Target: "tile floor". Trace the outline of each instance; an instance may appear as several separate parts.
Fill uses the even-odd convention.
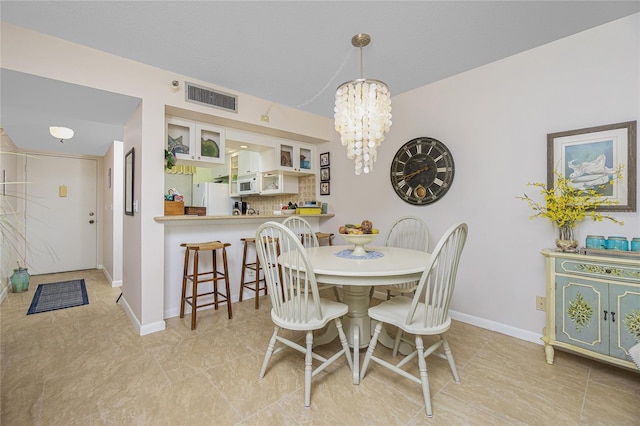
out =
[[[291,350],[274,356],[264,379],[257,378],[272,326],[267,298],[262,297],[260,309],[254,311],[253,300],[233,304],[234,318],[228,321],[225,309],[199,312],[197,330],[189,330],[188,319],[169,318],[166,330],[142,337],[136,335],[123,309],[115,302],[121,290],[109,287],[100,271],[93,270],[33,277],[28,292],[9,295],[1,306],[1,425],[221,425],[242,424],[265,425],[411,425],[415,424],[470,425],[640,425],[640,374],[557,351],[555,365],[545,364],[543,347],[456,321],[448,335],[461,378],[461,384],[454,383],[445,360],[428,358],[434,417],[427,419],[419,386],[373,363],[360,386],[353,386],[346,362],[342,359],[313,379],[311,408],[303,407],[303,357]],[[38,283],[85,278],[90,305],[25,316]]]

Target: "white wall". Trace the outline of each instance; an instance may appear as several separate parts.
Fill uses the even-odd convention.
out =
[[[102,189],[104,202],[102,212],[103,236],[102,240],[103,252],[103,271],[113,287],[122,286],[122,246],[123,233],[122,229],[123,213],[123,142],[114,141],[105,155],[103,172]]]
[[[354,176],[353,162],[346,159],[345,150],[337,140],[319,147],[318,152],[331,151],[331,196],[318,196],[319,201],[328,202],[336,217],[322,227],[334,231],[342,224],[369,219],[383,231],[399,215],[416,214],[429,223],[432,245],[453,222],[462,221],[469,223],[469,238],[462,259],[452,308],[468,320],[526,338],[540,335],[546,314],[535,310],[535,296],[545,294],[544,262],[539,250],[553,246],[556,234],[551,224],[541,219],[528,221],[532,211],[515,196],[530,192],[526,182],[546,182],[546,134],[556,132],[639,119],[640,68],[639,63],[640,15],[634,15],[415,90],[392,98],[393,126],[379,152],[374,172],[368,175]],[[443,199],[429,206],[415,207],[401,201],[391,188],[389,174],[391,159],[402,144],[418,136],[434,137],[445,143],[453,153],[456,169],[453,186]],[[625,221],[625,226],[585,221],[577,229],[577,238],[583,242],[587,234],[622,235],[630,238],[640,236],[639,215],[635,213],[615,213],[615,217]]]

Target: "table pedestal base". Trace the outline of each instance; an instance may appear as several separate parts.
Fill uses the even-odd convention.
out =
[[[349,310],[347,314],[342,320],[344,330],[348,340],[349,346],[353,348],[353,383],[358,385],[360,381],[359,360],[359,349],[366,349],[369,344],[373,329],[372,322],[368,314],[368,309],[370,305],[370,286],[349,286],[345,285],[343,288],[343,302],[349,306]],[[314,346],[326,344],[334,340],[338,335],[335,325],[332,321],[326,332],[322,335],[314,339]],[[394,342],[394,338],[389,335],[384,327],[378,338],[378,342],[389,348],[393,348]],[[403,355],[409,354],[412,350],[411,346],[403,342],[400,346],[399,351]]]

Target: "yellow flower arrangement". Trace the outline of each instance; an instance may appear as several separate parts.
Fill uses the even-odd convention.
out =
[[[595,210],[597,207],[615,205],[619,202],[607,198],[598,191],[605,189],[606,185],[613,185],[615,180],[622,178],[622,166],[619,166],[614,175],[608,182],[591,189],[579,189],[573,186],[570,179],[563,176],[558,172],[554,171],[556,179],[554,187],[548,189],[545,183],[535,182],[526,184],[530,186],[540,188],[539,192],[543,197],[545,201],[535,201],[526,194],[516,197],[527,202],[534,211],[536,213],[528,218],[532,220],[537,217],[542,217],[547,219],[554,225],[558,227],[560,234],[558,238],[568,240],[572,239],[573,231],[577,224],[588,216],[595,221],[610,220],[621,225],[625,224],[611,216]]]

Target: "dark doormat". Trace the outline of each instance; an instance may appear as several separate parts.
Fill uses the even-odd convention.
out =
[[[42,284],[38,285],[29,309],[27,315],[79,306],[89,304],[84,279],[52,283]]]

